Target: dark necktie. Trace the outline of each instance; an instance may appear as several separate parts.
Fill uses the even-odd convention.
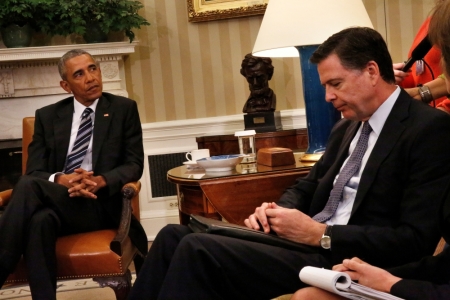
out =
[[[332,217],[336,210],[341,200],[343,195],[343,191],[345,186],[348,182],[360,168],[362,159],[366,151],[368,143],[369,136],[372,129],[367,121],[365,122],[355,148],[346,164],[342,170],[339,174],[335,184],[332,190],[331,190],[329,199],[326,205],[322,211],[314,216],[313,219],[319,222],[324,222],[328,220]]]
[[[66,165],[64,173],[69,174],[73,173],[75,169],[79,168],[85,156],[91,138],[92,132],[92,123],[91,114],[94,111],[90,108],[86,108],[83,113],[81,117],[81,122],[79,126],[77,134],[72,150],[67,157],[66,161]]]

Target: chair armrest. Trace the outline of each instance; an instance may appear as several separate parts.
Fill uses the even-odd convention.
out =
[[[8,189],[10,190],[1,191],[0,194],[0,207],[3,207],[7,205],[8,204],[11,197],[12,191],[12,189]]]
[[[435,256],[442,252],[444,250],[446,243],[445,239],[443,238],[441,238],[437,246],[433,255]]]
[[[131,202],[134,197],[139,194],[140,188],[140,182],[132,182],[126,184],[122,189],[121,193],[122,195],[122,212],[119,226],[117,234],[110,244],[110,249],[117,254],[121,256],[122,254],[122,245],[128,235],[129,230],[131,221],[131,217],[132,211]]]

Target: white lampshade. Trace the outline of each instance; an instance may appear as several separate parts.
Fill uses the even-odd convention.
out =
[[[267,8],[253,49],[252,54],[256,56],[269,57],[298,57],[299,53],[294,46],[317,45],[322,44],[329,36],[346,28],[356,26],[373,27],[364,5],[361,0],[270,0]]]

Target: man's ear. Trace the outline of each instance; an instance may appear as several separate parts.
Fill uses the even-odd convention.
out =
[[[67,82],[63,80],[61,80],[60,83],[60,85],[66,92],[71,93],[72,93],[71,89],[68,83],[69,82]]]
[[[378,65],[375,61],[369,61],[366,66],[366,70],[373,84],[377,84],[376,83],[380,77],[380,73]]]

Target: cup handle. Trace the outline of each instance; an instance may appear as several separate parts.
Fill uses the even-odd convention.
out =
[[[188,161],[192,161],[192,158],[191,160],[192,156],[190,152],[187,152],[186,154],[186,158]],[[191,158],[188,157],[191,156]]]

